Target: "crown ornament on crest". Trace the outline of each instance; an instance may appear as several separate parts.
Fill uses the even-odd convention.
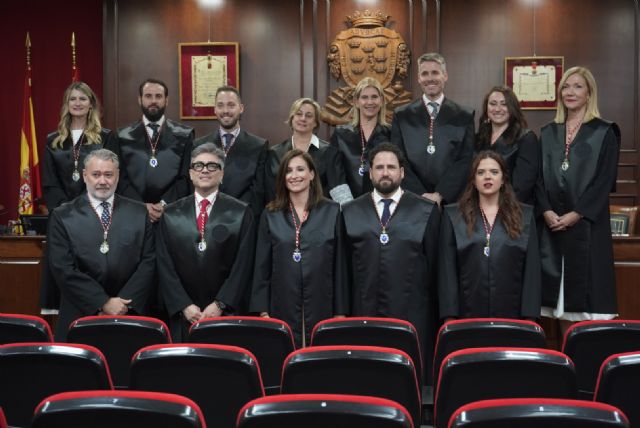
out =
[[[347,21],[351,26],[356,27],[374,27],[385,26],[386,22],[390,19],[390,16],[385,14],[380,11],[374,13],[369,10],[362,11],[364,12],[356,11],[353,14],[346,17]]]

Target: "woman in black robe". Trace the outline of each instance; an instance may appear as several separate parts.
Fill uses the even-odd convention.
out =
[[[293,102],[286,122],[292,130],[292,137],[272,147],[268,151],[265,170],[265,181],[267,201],[272,201],[276,196],[276,177],[281,161],[286,153],[293,149],[298,149],[311,155],[319,176],[325,196],[341,204],[353,199],[341,164],[338,150],[327,142],[317,137],[314,133],[318,128],[321,109],[317,102],[309,98],[300,98]]]
[[[57,130],[48,135],[43,159],[42,178],[43,195],[49,212],[64,203],[72,200],[87,190],[85,185],[82,173],[84,160],[88,153],[103,148],[113,149],[117,142],[115,134],[108,129],[102,128],[100,120],[100,106],[95,94],[85,82],[74,82],[66,90],[63,96],[60,119]],[[42,277],[40,302],[45,314],[57,309],[59,304],[59,292],[55,286],[49,272],[47,263],[45,261]]]
[[[292,329],[297,347],[304,347],[309,343],[311,331],[317,322],[335,316],[346,315],[348,295],[346,284],[340,214],[340,205],[324,198],[317,170],[310,155],[295,148],[284,155],[276,179],[276,199],[269,203],[261,217],[256,248],[256,257],[250,307],[250,312],[256,312],[265,317],[275,317],[288,323]]]
[[[527,129],[527,122],[523,114],[516,96],[510,87],[503,86],[494,86],[484,98],[482,115],[479,120],[479,130],[476,136],[476,152],[487,150],[493,150],[500,154],[506,162],[512,186],[519,201],[530,204],[534,203],[534,194],[539,168],[539,146],[537,138],[533,131]]]
[[[446,205],[441,225],[438,281],[440,305],[440,316],[444,319],[478,317],[537,318],[540,313],[540,263],[535,220],[532,206],[519,203],[509,182],[506,164],[500,155],[492,151],[482,151],[475,157],[467,186],[458,204]]]
[[[375,78],[365,77],[356,86],[353,95],[353,106],[351,110],[351,123],[337,126],[330,139],[331,145],[339,151],[347,182],[354,198],[373,190],[369,176],[368,151],[380,143],[390,141],[391,128],[386,119],[386,103],[382,86]]]
[[[537,208],[542,215],[540,244],[543,288],[542,299],[542,315],[559,319],[561,332],[565,332],[572,322],[591,319],[613,319],[617,314],[617,303],[609,209],[609,193],[615,190],[620,142],[620,130],[616,124],[600,118],[597,103],[597,87],[593,75],[585,67],[573,67],[566,71],[560,82],[558,93],[559,100],[555,120],[541,129],[541,169],[536,190]]]

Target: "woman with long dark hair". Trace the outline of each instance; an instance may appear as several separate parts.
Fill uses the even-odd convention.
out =
[[[620,130],[616,124],[600,118],[597,101],[597,85],[591,72],[583,67],[572,67],[565,72],[560,82],[558,93],[559,100],[555,120],[541,129],[541,170],[536,191],[537,206],[543,217],[540,242],[543,289],[543,315],[559,319],[562,334],[576,321],[594,319],[611,319],[617,315],[617,303],[609,209],[609,193],[615,190],[620,139]]]
[[[518,201],[510,184],[506,164],[500,155],[493,151],[482,151],[474,159],[466,188],[458,203],[446,206],[441,225],[438,281],[441,318],[491,317],[522,318],[537,318],[540,313],[540,260],[533,208]]]
[[[256,248],[256,257],[250,307],[250,312],[260,313],[264,317],[274,317],[285,321],[291,326],[297,348],[309,344],[311,330],[318,321],[338,315],[346,315],[348,298],[345,260],[343,249],[339,204],[324,198],[319,175],[310,154],[294,148],[284,154],[276,178],[276,198],[268,204],[261,217]]]
[[[527,123],[516,96],[511,88],[504,86],[494,86],[485,96],[482,107],[482,114],[479,120],[479,129],[476,135],[476,153],[485,150],[494,150],[504,158],[511,179],[511,183],[518,199],[522,202],[533,204],[535,187],[539,170],[539,146],[536,135],[531,130],[527,129]]]

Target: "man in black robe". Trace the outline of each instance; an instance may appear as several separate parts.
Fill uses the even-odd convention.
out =
[[[445,97],[443,91],[448,77],[444,58],[438,53],[427,53],[418,58],[418,81],[423,91],[421,98],[396,110],[392,122],[392,142],[400,147],[407,160],[403,185],[406,189],[423,196],[439,204],[456,202],[464,188],[473,156],[475,132],[473,110],[462,106]]]
[[[59,318],[56,329],[56,341],[65,341],[69,324],[79,317],[100,314],[111,315],[146,314],[149,295],[152,286],[155,267],[155,252],[153,232],[145,206],[141,203],[114,194],[119,178],[119,164],[117,156],[109,150],[101,149],[89,153],[85,159],[83,177],[88,191],[55,209],[51,215],[49,227],[49,264],[55,281],[61,292]]]
[[[189,191],[188,171],[189,167],[189,158],[194,138],[194,132],[192,128],[166,118],[164,113],[169,101],[167,85],[163,82],[155,79],[147,79],[140,85],[138,101],[143,113],[142,119],[119,130],[119,155],[122,165],[122,174],[117,193],[145,203],[152,222],[158,222],[167,204],[187,195]]]
[[[215,100],[215,113],[220,124],[219,128],[214,132],[196,140],[195,145],[211,142],[225,152],[225,179],[220,185],[220,191],[249,204],[257,222],[265,204],[264,189],[264,171],[268,145],[267,140],[249,133],[240,126],[240,119],[244,109],[239,92],[236,88],[229,86],[222,86],[217,89]]]
[[[343,206],[343,214],[351,276],[352,316],[376,316],[400,318],[412,322],[418,332],[425,362],[429,363],[432,357],[437,317],[435,292],[436,288],[435,275],[440,215],[436,204],[399,187],[404,175],[404,158],[398,147],[389,143],[381,143],[370,152],[370,177],[375,191],[364,194]],[[423,372],[430,373],[430,365],[425,365]]]
[[[205,143],[195,148],[191,155],[190,177],[196,192],[167,206],[159,225],[157,244],[160,287],[170,318],[171,333],[175,341],[186,341],[189,325],[203,318],[243,312],[246,288],[250,286],[254,255],[255,235],[253,218],[248,205],[219,191],[219,186],[224,174],[224,152],[212,143]]]

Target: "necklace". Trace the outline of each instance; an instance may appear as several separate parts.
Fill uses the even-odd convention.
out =
[[[108,235],[110,227],[112,222],[114,209],[115,205],[115,198],[111,206],[111,212],[109,216],[109,220],[106,224],[102,221],[101,217],[95,207],[94,208],[92,204],[92,208],[97,217],[99,222],[103,229],[103,241],[100,245],[99,250],[102,254],[106,254],[109,252]]]
[[[570,147],[578,131],[582,124],[584,117],[584,115],[577,123],[574,127],[570,127],[568,121],[566,123],[566,135],[564,155],[564,159],[561,165],[562,171],[567,171],[570,165],[569,162],[569,157]]]
[[[427,153],[432,156],[436,150],[433,140],[434,140],[434,124],[436,116],[437,115],[433,114],[429,114],[428,103],[423,99],[423,103],[427,112],[428,120],[427,118],[428,124],[428,136]],[[435,109],[434,112],[435,113]]]
[[[81,148],[83,142],[84,136],[84,131],[77,143],[72,146],[72,153],[74,164],[74,169],[72,173],[72,180],[75,182],[79,181],[80,175],[78,168],[78,164]]]
[[[302,225],[306,220],[308,216],[308,211],[304,211],[301,219],[299,225],[297,222],[294,208],[292,203],[290,201],[290,207],[291,215],[293,223],[295,230],[295,248],[292,257],[293,261],[297,263],[301,261],[302,257],[300,247],[300,234]]]
[[[361,148],[360,165],[358,170],[358,174],[362,177],[366,173],[365,156],[366,142],[364,134],[364,131],[362,126],[360,126]]]
[[[379,236],[379,240],[382,245],[386,245],[389,243],[390,239],[389,235],[387,231],[390,222],[393,216],[397,211],[397,209],[402,198],[397,202],[396,207],[394,211],[384,223],[383,222],[381,217],[377,209],[375,200],[373,196],[373,192],[371,192],[371,196],[372,202],[374,206],[374,210],[378,219],[379,223],[381,227],[381,231]]]
[[[493,223],[489,223],[488,219],[482,207],[480,207],[481,216],[483,221],[483,224],[486,236],[486,241],[485,245],[483,249],[483,253],[486,257],[490,257],[490,242],[491,234],[495,225],[499,212],[499,208],[495,215]]]
[[[158,159],[156,158],[157,144],[158,146],[160,136],[164,126],[164,122],[159,128],[154,142],[146,131],[146,128],[145,131],[146,136],[151,148],[151,156],[149,161],[149,165],[154,168],[158,166]]]

